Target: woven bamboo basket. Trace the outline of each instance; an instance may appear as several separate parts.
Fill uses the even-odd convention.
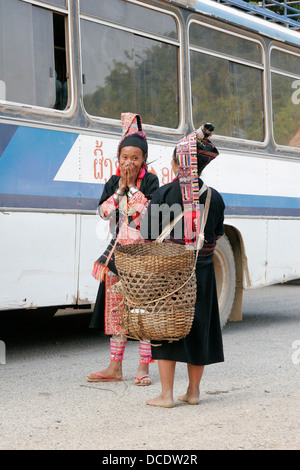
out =
[[[148,243],[118,246],[115,251],[115,261],[120,279],[117,287],[124,299],[123,327],[128,336],[138,340],[165,340],[172,341],[181,339],[189,333],[193,322],[196,297],[195,251],[187,249],[184,245],[152,242]]]
[[[138,340],[163,341],[163,340],[172,341],[178,340],[188,335],[193,323],[197,290],[196,279],[196,259],[204,241],[204,231],[211,199],[211,190],[207,187],[207,196],[205,204],[204,214],[196,246],[196,250],[190,249],[185,245],[163,242],[177,223],[183,216],[183,212],[176,217],[164,230],[155,242],[131,244],[116,247],[115,254],[115,262],[120,279],[116,285],[124,300],[123,326],[128,336]]]

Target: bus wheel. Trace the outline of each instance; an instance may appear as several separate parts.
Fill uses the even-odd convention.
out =
[[[214,265],[216,278],[219,307],[220,314],[221,328],[224,327],[230,315],[234,303],[236,284],[236,271],[233,251],[229,240],[225,234],[217,241],[214,258]]]

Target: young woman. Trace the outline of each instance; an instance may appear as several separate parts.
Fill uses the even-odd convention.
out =
[[[147,402],[148,405],[166,407],[174,407],[173,389],[176,361],[187,363],[189,381],[186,393],[177,398],[189,404],[198,404],[200,397],[200,383],[205,365],[224,361],[223,350],[213,258],[216,241],[224,232],[223,224],[225,207],[222,197],[215,189],[211,188],[211,201],[204,233],[205,242],[199,253],[196,266],[197,292],[194,321],[190,332],[186,337],[178,341],[170,342],[165,342],[152,348],[152,357],[158,360],[158,364],[162,389],[161,395]],[[207,187],[199,177],[204,167],[218,155],[218,151],[208,138],[213,129],[213,125],[205,125],[179,142],[173,156],[172,164],[174,173],[178,175],[173,182],[161,187],[154,195],[148,208],[147,215],[141,225],[141,233],[144,238],[151,239],[151,233],[161,232],[163,228],[161,220],[168,220],[169,217],[159,216],[159,211],[151,209],[155,204],[163,207],[171,207],[175,204],[181,206],[185,217],[186,213],[185,208],[189,205],[193,205],[193,199],[188,199],[193,193],[193,186],[190,176],[194,174],[197,183],[196,194],[198,203],[205,205],[207,194]],[[183,217],[181,231],[175,226],[169,240],[178,243],[193,243],[186,231],[187,224]],[[174,234],[182,233],[182,239],[171,239]],[[193,163],[196,168],[195,172],[190,171]],[[192,213],[195,218],[197,213]]]
[[[114,284],[119,280],[114,263],[114,257],[109,258],[115,243],[125,244],[142,242],[139,232],[141,218],[146,211],[149,202],[153,194],[158,189],[159,185],[157,176],[148,172],[146,164],[148,148],[146,137],[142,130],[141,116],[125,112],[122,116],[123,128],[125,133],[118,146],[118,153],[119,167],[116,175],[113,175],[105,185],[99,204],[100,216],[109,221],[115,234],[108,248],[95,264],[93,273],[96,278],[101,280],[90,327],[101,328],[104,316],[105,333],[110,336],[110,361],[108,367],[98,372],[87,375],[88,382],[119,381],[123,380],[122,365],[127,339],[122,328],[122,311],[121,296],[113,288]],[[135,385],[150,385],[149,365],[152,361],[150,342],[139,341],[139,352],[140,360],[135,381]]]

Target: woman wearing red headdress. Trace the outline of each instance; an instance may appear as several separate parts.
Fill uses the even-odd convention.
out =
[[[110,362],[107,368],[99,372],[95,372],[87,376],[87,381],[94,382],[119,381],[123,380],[122,369],[122,362],[127,340],[125,333],[122,328],[122,310],[121,295],[112,287],[119,280],[114,262],[114,257],[111,253],[116,243],[124,244],[144,242],[139,233],[140,222],[146,210],[153,193],[159,188],[158,176],[148,172],[146,164],[148,148],[146,137],[142,130],[141,116],[125,112],[122,116],[124,134],[118,146],[118,153],[119,167],[116,175],[113,175],[105,185],[99,204],[100,217],[109,221],[115,235],[105,252],[95,263],[93,273],[94,277],[101,281],[90,326],[94,328],[102,328],[104,319],[104,330],[107,335],[111,335],[110,342]],[[135,385],[151,385],[151,380],[149,374],[149,365],[152,361],[150,342],[140,341],[139,346],[140,360],[135,381]]]

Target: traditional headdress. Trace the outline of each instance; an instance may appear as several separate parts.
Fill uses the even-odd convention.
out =
[[[208,136],[213,131],[205,132],[207,124],[190,134],[179,141],[176,148],[176,158],[179,166],[178,171],[178,177],[181,189],[184,213],[184,230],[185,242],[188,244],[194,244],[195,240],[199,233],[200,227],[200,213],[199,190],[199,182],[198,175],[207,164],[219,154],[214,145],[208,140]],[[203,139],[196,138],[202,129]]]
[[[213,125],[209,123],[203,125],[196,131],[198,136],[197,141],[197,156],[198,170],[198,174],[202,173],[201,172],[219,153],[215,146],[209,139],[214,129]],[[204,138],[198,138],[202,134]]]
[[[122,125],[123,129],[122,138],[119,143],[118,148],[118,156],[119,156],[121,148],[128,146],[135,146],[141,148],[146,154],[148,150],[147,138],[145,134],[142,130],[142,120],[140,115],[131,113],[122,113],[121,117]]]
[[[119,143],[117,151],[117,155],[119,158],[121,149],[126,146],[134,146],[142,149],[146,155],[148,151],[148,146],[147,139],[145,134],[142,130],[142,120],[140,115],[132,113],[122,113],[121,116],[122,126],[123,130],[122,134],[122,138]],[[140,172],[138,179],[143,178],[147,167],[145,163],[144,163]],[[116,174],[120,177],[120,169],[118,166]]]

